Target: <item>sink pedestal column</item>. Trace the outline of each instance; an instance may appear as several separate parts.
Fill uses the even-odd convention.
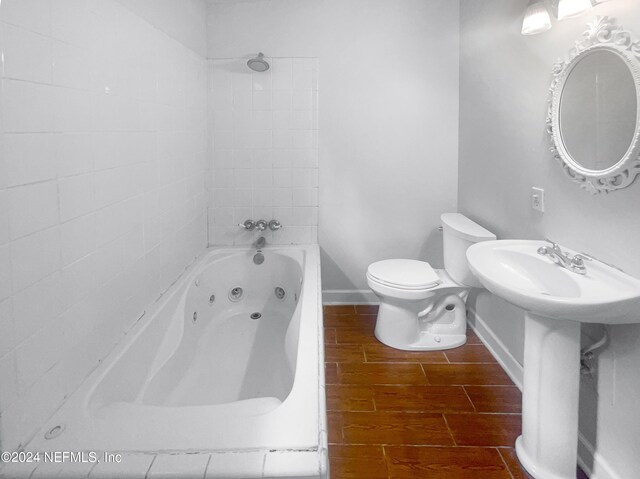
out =
[[[577,458],[579,386],[580,376],[580,323],[567,320],[550,319],[527,312],[525,322],[524,374],[523,383],[522,434],[516,441],[516,450],[519,460],[529,473],[537,479],[575,479]]]

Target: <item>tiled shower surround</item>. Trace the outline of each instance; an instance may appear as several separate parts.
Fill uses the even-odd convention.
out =
[[[22,0],[3,0],[0,12],[3,64],[1,109],[2,123],[0,166],[0,450],[13,450],[25,443],[110,350],[121,336],[180,274],[206,246],[206,65],[204,44],[197,53],[189,42],[179,41],[180,32],[195,30],[193,19],[204,16],[204,3],[194,1],[182,2],[182,17],[159,6],[154,19],[168,29],[153,25],[128,9],[128,0],[40,0],[36,3]]]
[[[266,58],[272,67],[264,73],[253,72],[247,68],[246,59],[210,60],[210,115],[213,163],[209,218],[209,242],[218,245],[249,244],[259,235],[255,232],[248,233],[237,225],[248,219],[278,219],[283,225],[282,230],[264,234],[269,244],[317,243],[318,207],[318,60],[310,58]]]

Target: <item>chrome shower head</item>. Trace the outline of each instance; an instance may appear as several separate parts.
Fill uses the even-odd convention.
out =
[[[256,57],[251,59],[247,61],[247,66],[252,70],[258,72],[263,72],[267,71],[270,67],[269,63],[264,59],[263,53],[259,53]]]

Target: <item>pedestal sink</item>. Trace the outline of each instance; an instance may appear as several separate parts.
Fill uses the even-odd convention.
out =
[[[499,240],[479,243],[471,246],[466,253],[470,268],[487,290],[526,311],[522,419],[522,435],[516,440],[516,451],[519,459],[528,472],[537,479],[576,479],[578,424],[578,402],[580,371],[580,322],[611,324],[640,323],[640,280],[596,260],[586,262],[586,275],[580,275],[553,262],[549,257],[538,254],[537,249],[548,244],[541,241],[519,240]],[[576,253],[565,249],[571,255]]]

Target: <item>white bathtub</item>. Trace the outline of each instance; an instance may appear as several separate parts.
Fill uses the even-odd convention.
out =
[[[117,451],[128,453],[155,453],[292,452],[304,453],[293,460],[297,476],[309,469],[309,478],[326,476],[326,409],[324,405],[324,387],[319,255],[317,245],[264,248],[264,264],[253,264],[254,251],[246,248],[218,248],[209,250],[163,297],[127,335],[121,343],[25,448],[29,451]],[[45,439],[45,433],[60,425],[63,432],[53,439]],[[300,463],[302,456],[317,463],[302,467]],[[231,293],[234,288],[242,288],[242,297],[236,298]],[[258,477],[257,471],[247,471],[246,477]],[[261,313],[260,319],[251,319],[251,313]]]

